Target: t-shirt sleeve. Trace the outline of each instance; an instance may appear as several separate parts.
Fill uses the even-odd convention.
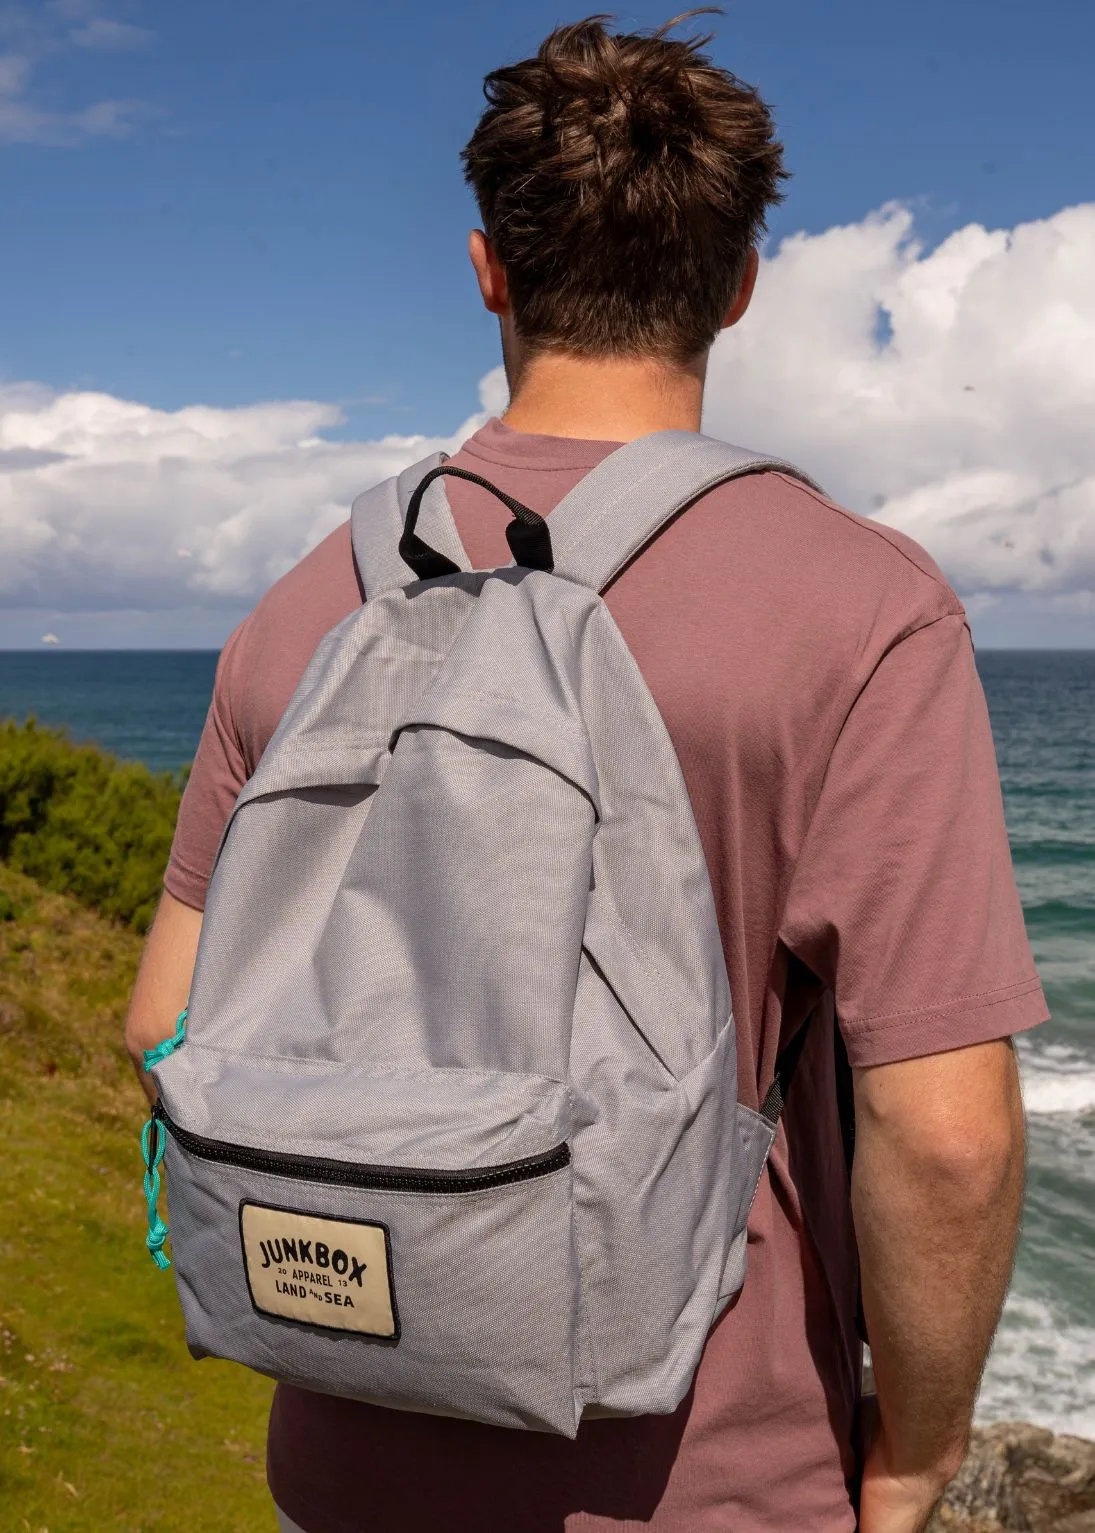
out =
[[[781,929],[782,941],[832,990],[851,1063],[860,1067],[909,1059],[1011,1035],[1046,1020],[1046,1007],[1030,951],[1012,868],[992,736],[969,633],[961,614],[940,618],[902,639],[883,657],[852,707],[837,740],[794,874]]]
[[[206,893],[220,841],[236,800],[249,775],[236,724],[233,704],[234,656],[243,628],[231,635],[218,662],[212,700],[180,808],[164,882],[166,890],[182,903],[199,910],[204,909]]]

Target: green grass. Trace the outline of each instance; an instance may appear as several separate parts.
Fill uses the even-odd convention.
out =
[[[272,1386],[234,1365],[189,1359],[171,1273],[158,1273],[143,1248],[144,1212],[138,1139],[144,1104],[121,1045],[122,1017],[141,946],[137,935],[0,864],[0,1525],[5,1533],[269,1533],[274,1525],[263,1470],[265,1420]]]

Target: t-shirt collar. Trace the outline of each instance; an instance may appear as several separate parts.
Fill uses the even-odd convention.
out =
[[[515,431],[493,416],[463,444],[461,451],[498,465],[531,470],[591,469],[622,444],[614,441],[600,441]]]

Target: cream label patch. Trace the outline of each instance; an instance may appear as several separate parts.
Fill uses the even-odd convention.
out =
[[[391,1341],[398,1341],[399,1329],[392,1281],[390,1239],[386,1226],[377,1223],[350,1221],[245,1202],[240,1204],[240,1231],[245,1268],[253,1306],[260,1312],[314,1326],[354,1332]]]

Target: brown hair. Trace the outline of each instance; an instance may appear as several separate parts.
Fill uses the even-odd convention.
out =
[[[702,51],[711,37],[673,38],[667,35],[678,23],[711,10],[688,12],[651,33],[611,34],[603,14],[554,30],[532,58],[491,72],[483,84],[488,105],[462,155],[467,180],[475,192],[485,229],[506,272],[515,328],[532,351],[553,348],[585,356],[650,355],[685,363],[710,346],[743,281],[749,253],[765,229],[766,210],[781,199],[779,183],[786,176],[770,110],[756,91],[713,63]]]

